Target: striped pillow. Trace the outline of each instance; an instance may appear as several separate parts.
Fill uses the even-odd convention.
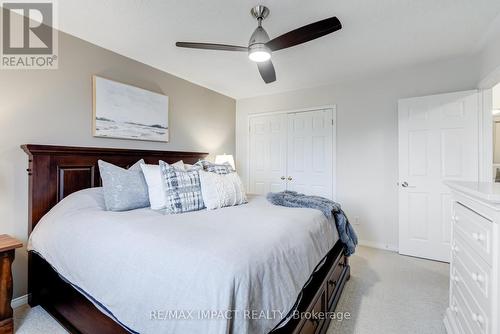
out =
[[[188,169],[190,170],[184,171],[179,169],[160,160],[160,166],[165,193],[166,205],[166,212],[172,214],[201,210],[205,207],[202,196],[200,179],[199,174],[200,167]]]
[[[224,207],[239,205],[247,203],[246,196],[243,185],[237,173],[221,174],[203,171],[199,171],[202,193],[205,204],[208,210],[212,210]]]
[[[230,164],[228,163],[221,164],[217,164],[210,162],[206,160],[200,160],[194,165],[200,167],[204,170],[208,172],[211,172],[222,175],[228,174],[234,172],[234,170]]]

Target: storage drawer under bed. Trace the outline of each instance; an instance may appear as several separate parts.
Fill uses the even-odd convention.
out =
[[[334,292],[336,288],[340,281],[344,268],[346,264],[346,258],[342,256],[339,261],[337,265],[330,271],[327,277],[326,290],[326,300],[328,304],[329,304],[334,295]]]

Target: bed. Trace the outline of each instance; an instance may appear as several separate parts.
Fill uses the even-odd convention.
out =
[[[197,333],[202,327],[204,333],[238,333],[246,334],[269,333],[289,333],[312,334],[327,332],[329,317],[311,317],[309,311],[322,312],[333,311],[349,274],[349,266],[334,226],[318,211],[310,209],[294,209],[272,206],[261,196],[249,196],[249,204],[209,212],[201,211],[179,215],[164,215],[146,208],[118,214],[104,211],[97,160],[101,159],[126,167],[143,158],[149,163],[183,161],[193,163],[204,157],[205,153],[106,149],[24,145],[23,149],[29,154],[29,194],[30,222],[29,285],[29,302],[31,306],[41,305],[73,333]]]

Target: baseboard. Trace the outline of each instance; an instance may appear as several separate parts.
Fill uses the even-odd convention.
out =
[[[391,245],[383,243],[365,240],[358,240],[358,244],[362,246],[373,248],[386,250],[396,252],[398,252],[398,247],[394,246],[396,245]]]
[[[21,306],[26,305],[28,302],[28,294],[21,296],[12,300],[11,305],[12,308],[17,308]]]

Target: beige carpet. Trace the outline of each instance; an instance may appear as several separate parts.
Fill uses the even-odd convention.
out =
[[[351,278],[347,283],[340,301],[335,312],[348,312],[352,315],[352,319],[339,322],[334,320],[331,324],[327,334],[380,334],[384,333],[405,334],[435,334],[446,333],[442,320],[448,303],[448,289],[449,265],[444,263],[403,256],[396,253],[363,247],[359,247],[357,254],[351,258]]]
[[[448,264],[401,256],[395,253],[363,247],[359,247],[357,253],[351,259],[351,279],[347,283],[342,297],[337,308],[337,312],[349,312],[352,317],[348,320],[339,321],[333,320],[327,334],[435,334],[446,333],[442,321],[448,301]],[[63,334],[68,333],[39,306],[31,309],[26,305],[15,310],[14,314],[16,333],[23,334]]]
[[[31,308],[27,305],[14,309],[14,325],[16,334],[69,334],[66,330],[42,308],[38,306]]]

